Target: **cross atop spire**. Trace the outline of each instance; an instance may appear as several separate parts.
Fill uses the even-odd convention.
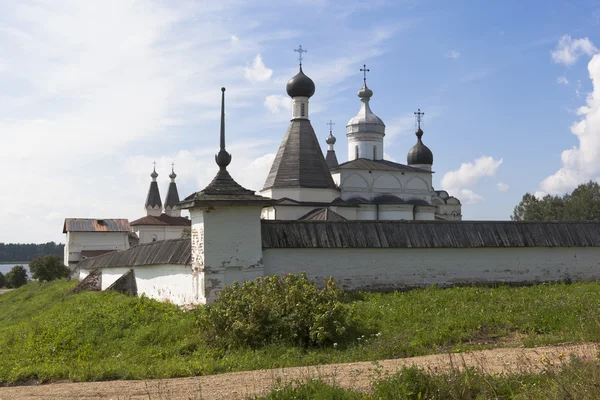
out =
[[[332,128],[334,124],[335,125],[336,124],[331,121],[333,120],[331,120],[327,123],[326,124],[327,126],[328,124],[330,128],[330,132],[332,132]]]
[[[363,68],[360,69],[361,73],[362,71],[364,75],[364,82],[366,85],[366,76],[367,72],[371,72],[369,71],[371,70],[366,68],[366,64],[363,64]]]
[[[424,117],[424,112],[421,112],[420,107],[417,112],[414,112],[414,114],[416,118],[418,125],[418,129],[422,128],[420,126],[422,119],[423,115]]]
[[[303,59],[302,54],[307,52],[307,50],[304,50],[300,44],[298,49],[294,49],[294,51],[299,53],[298,59],[299,61],[300,66],[302,66],[302,61]]]

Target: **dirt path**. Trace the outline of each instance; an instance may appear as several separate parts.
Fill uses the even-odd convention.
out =
[[[15,399],[161,399],[167,400],[184,399],[204,400],[229,399],[242,399],[266,393],[278,382],[282,383],[319,377],[329,381],[334,381],[343,387],[368,390],[377,368],[374,362],[351,363],[242,372],[189,378],[137,381],[120,381],[77,383],[61,383],[36,386],[28,386],[0,388],[0,400]],[[596,357],[600,344],[588,344],[553,346],[533,348],[503,348],[456,354],[441,354],[402,359],[378,361],[382,373],[394,372],[403,366],[416,365],[434,373],[446,371],[451,367],[471,366],[487,373],[514,372],[535,372],[549,365],[559,365],[572,354],[578,356]]]

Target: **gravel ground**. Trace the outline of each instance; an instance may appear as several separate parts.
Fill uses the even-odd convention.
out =
[[[596,357],[600,344],[587,343],[585,344],[549,346],[534,348],[502,348],[455,354],[440,354],[402,359],[384,360],[376,362],[362,362],[241,372],[198,377],[155,380],[93,382],[81,383],[57,383],[32,386],[0,387],[0,400],[15,399],[150,399],[178,400],[182,399],[205,400],[228,399],[245,399],[266,393],[279,383],[285,383],[318,377],[345,387],[368,391],[371,382],[378,373],[393,373],[403,366],[417,365],[433,373],[446,372],[452,367],[472,366],[488,374],[508,372],[535,372],[549,365],[559,365],[571,355]]]

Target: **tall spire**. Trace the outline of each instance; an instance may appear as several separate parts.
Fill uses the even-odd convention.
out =
[[[177,187],[175,180],[177,176],[174,171],[174,163],[172,163],[172,171],[169,177],[171,179],[165,201],[165,213],[170,216],[177,217],[181,217],[181,212],[177,205],[180,201]]]
[[[255,192],[244,188],[240,185],[232,178],[227,170],[227,166],[230,164],[232,157],[226,150],[225,145],[225,90],[224,86],[222,89],[220,139],[220,149],[219,153],[215,155],[215,160],[220,169],[211,182],[202,191],[196,192],[189,196],[179,203],[179,207],[187,209],[197,207],[227,205],[264,205],[271,204],[271,200],[261,196],[255,195]]]
[[[330,128],[329,136],[327,137],[326,142],[329,146],[326,157],[327,166],[331,169],[339,164],[337,158],[334,148],[335,142],[336,144],[336,139],[332,132],[332,128],[334,124],[331,119],[327,124]]]
[[[153,162],[154,166],[153,172],[150,175],[152,179],[147,196],[145,204],[147,215],[158,216],[162,215],[162,203],[159,191],[157,180],[158,174],[155,167],[157,162]]]

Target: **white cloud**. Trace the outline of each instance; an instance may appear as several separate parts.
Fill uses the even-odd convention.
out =
[[[585,55],[591,56],[598,52],[598,50],[594,45],[587,37],[573,40],[570,35],[563,35],[559,41],[554,51],[550,52],[555,63],[566,65],[571,65],[575,63],[580,56]]]
[[[264,63],[260,54],[255,57],[251,67],[246,67],[245,70],[244,75],[247,80],[251,82],[263,82],[269,80],[273,73],[273,70],[266,67]]]
[[[589,75],[592,81],[593,89],[586,99],[586,105],[579,108],[576,113],[582,118],[571,126],[571,131],[577,138],[579,143],[571,148],[563,151],[561,155],[561,168],[541,182],[540,187],[543,192],[551,194],[563,194],[572,190],[579,184],[591,179],[597,179],[600,174],[600,54],[595,54],[588,64]]]
[[[456,50],[452,50],[446,54],[446,56],[447,58],[456,59],[460,57],[460,53]]]
[[[558,76],[556,80],[558,84],[568,85],[569,83],[568,79],[564,76]]]
[[[497,160],[489,156],[483,156],[478,158],[473,162],[462,163],[458,170],[446,172],[441,181],[442,188],[458,198],[465,204],[473,204],[483,200],[483,197],[475,193],[470,189],[464,187],[475,186],[482,178],[495,175],[497,168],[503,163],[502,159]]]
[[[232,44],[235,45],[239,43],[240,39],[239,37],[235,35],[231,35],[230,39]]]
[[[278,113],[282,110],[291,110],[291,100],[288,96],[278,95],[270,95],[266,96],[264,104],[267,109],[269,109],[271,113]]]
[[[498,182],[496,185],[497,189],[502,192],[507,192],[509,189],[509,185],[502,182]]]
[[[547,195],[547,193],[542,191],[537,191],[534,193],[534,197],[538,198],[536,199],[541,199]]]

